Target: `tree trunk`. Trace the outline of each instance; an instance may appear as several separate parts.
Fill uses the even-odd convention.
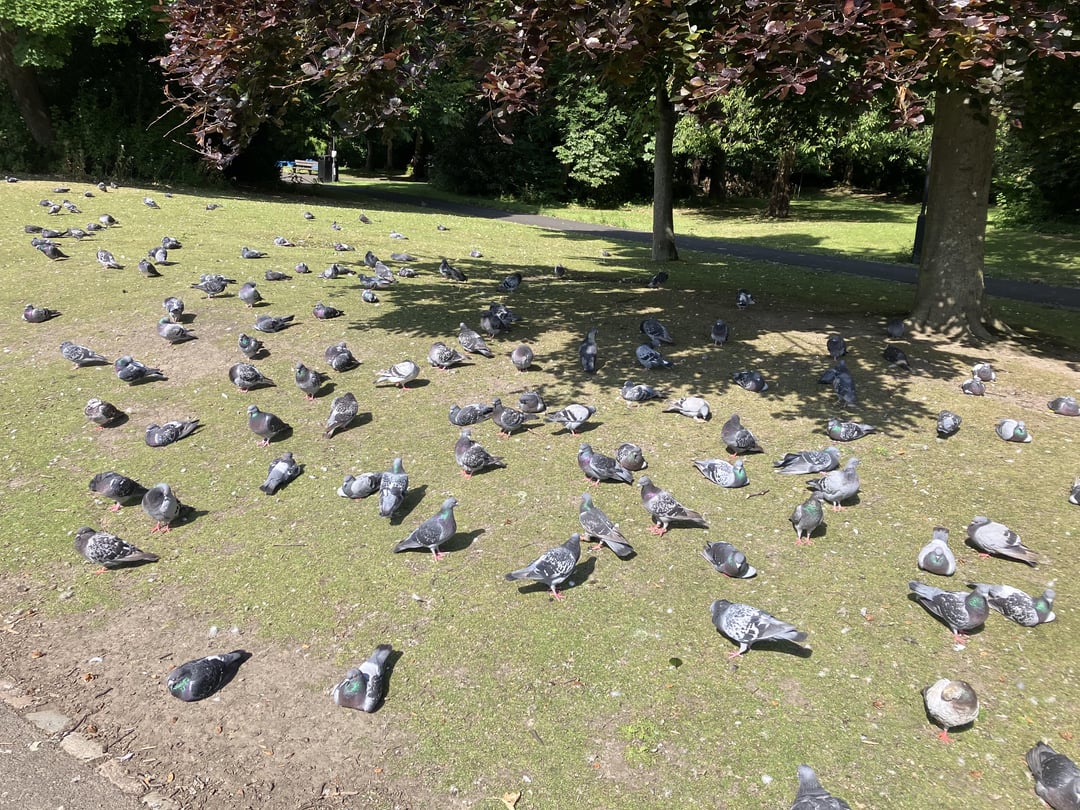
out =
[[[673,143],[676,119],[674,107],[668,96],[666,80],[662,78],[657,82],[656,93],[657,125],[655,138],[654,167],[653,226],[652,261],[671,261],[679,259],[675,242],[673,222],[674,179]]]
[[[912,319],[919,326],[954,336],[964,336],[982,340],[991,338],[987,326],[990,316],[984,297],[984,250],[991,178],[994,155],[995,123],[986,97],[964,91],[941,92],[936,95],[931,165],[928,186],[926,227]]]
[[[39,89],[36,76],[32,69],[18,65],[13,52],[14,36],[6,31],[0,29],[0,75],[10,90],[20,114],[35,142],[43,148],[47,149],[53,145],[55,137],[48,111]]]
[[[767,212],[767,217],[780,218],[786,218],[790,216],[791,189],[791,175],[794,167],[795,157],[795,149],[788,144],[781,147],[771,189]]]

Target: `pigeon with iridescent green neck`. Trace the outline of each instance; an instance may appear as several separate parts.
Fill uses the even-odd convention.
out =
[[[713,623],[719,632],[739,645],[738,649],[728,654],[731,659],[747,652],[753,644],[770,640],[788,640],[798,643],[808,638],[806,633],[760,609],[744,603],[733,603],[725,599],[718,599],[711,604],[710,611]]]
[[[630,556],[633,552],[632,546],[618,529],[617,525],[601,510],[594,504],[590,493],[584,493],[581,497],[581,502],[579,510],[579,519],[585,536],[598,541],[597,549],[605,545],[611,549],[617,556],[624,558]]]
[[[693,464],[708,480],[725,488],[738,488],[748,485],[749,479],[742,459],[737,459],[733,464],[721,459],[706,459],[704,460],[693,460]]]
[[[374,712],[382,702],[386,694],[388,675],[388,660],[392,652],[392,645],[382,644],[377,646],[369,658],[360,666],[347,671],[344,679],[333,688],[331,695],[335,704],[345,708],[356,709],[369,713]]]
[[[933,528],[931,540],[919,551],[917,558],[917,565],[922,570],[942,576],[952,576],[956,569],[956,558],[948,544],[949,532],[947,528],[938,526]]]
[[[329,376],[325,374],[309,368],[301,362],[294,364],[294,380],[298,388],[304,393],[307,400],[314,400],[317,392],[325,383],[329,381]]]
[[[829,447],[821,450],[800,451],[796,453],[788,453],[779,461],[773,463],[774,472],[786,474],[814,474],[832,471],[839,466],[839,451],[834,447]]]
[[[227,653],[217,654],[186,662],[172,670],[167,679],[166,684],[170,694],[179,699],[188,702],[202,700],[211,696],[228,683],[236,674],[241,664],[251,656],[243,649]]]
[[[107,531],[97,531],[90,527],[81,527],[76,531],[75,548],[87,560],[101,565],[104,570],[136,565],[146,562],[155,562],[159,559],[157,555],[143,551],[132,544]]]
[[[996,433],[1002,439],[1009,442],[1028,443],[1032,442],[1032,436],[1027,430],[1024,422],[1009,418],[999,420],[996,426]]]
[[[1022,626],[1031,627],[1052,621],[1057,617],[1052,608],[1056,594],[1053,589],[1047,589],[1038,597],[1033,597],[1022,590],[1006,584],[994,585],[979,583],[969,583],[969,586],[985,596],[989,605],[1006,618]]]
[[[795,545],[812,545],[811,535],[824,521],[824,511],[822,505],[824,494],[815,490],[805,502],[795,507],[789,519],[797,535]]]
[[[506,574],[505,578],[510,581],[525,579],[540,582],[548,586],[554,599],[561,599],[565,596],[557,590],[557,586],[569,578],[576,566],[580,555],[580,535],[575,533],[563,544],[544,552],[541,556],[524,568]]]
[[[732,578],[753,578],[758,571],[749,564],[745,554],[730,543],[717,541],[707,543],[702,551],[702,555],[712,566],[718,572]]]
[[[391,550],[396,553],[412,549],[429,549],[436,562],[446,556],[446,552],[440,552],[439,547],[453,537],[457,530],[457,526],[453,511],[458,502],[452,495],[446,499],[441,506],[439,512],[425,521]]]
[[[401,507],[408,491],[409,483],[409,476],[404,470],[401,457],[396,457],[392,463],[391,470],[383,472],[381,476],[379,496],[379,516],[386,518],[392,518],[393,514]]]
[[[638,481],[638,485],[641,489],[642,504],[650,515],[654,525],[649,529],[653,534],[662,535],[668,531],[670,522],[688,523],[705,528],[709,527],[707,520],[699,513],[684,506],[669,492],[656,486],[648,476],[641,476]]]
[[[984,624],[989,612],[989,607],[985,596],[975,591],[948,591],[916,581],[910,581],[908,585],[916,600],[929,612],[941,620],[952,631],[956,644],[966,644],[965,631],[976,630]]]
[[[843,421],[836,419],[829,419],[826,428],[826,432],[832,440],[846,442],[860,439],[871,433],[876,432],[876,427],[872,425],[850,421]]]

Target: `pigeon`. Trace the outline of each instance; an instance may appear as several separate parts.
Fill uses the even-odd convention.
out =
[[[850,375],[846,374],[838,374],[833,382],[834,391],[840,403],[849,407],[854,406],[857,402],[857,398],[854,381]]]
[[[876,432],[877,428],[872,425],[850,421],[842,421],[831,417],[827,422],[826,432],[829,437],[836,441],[848,442],[863,438],[871,433]]]
[[[669,275],[667,271],[661,270],[650,277],[646,283],[647,287],[655,289],[660,287],[669,280]]]
[[[840,511],[842,502],[853,497],[859,492],[860,484],[857,469],[859,458],[851,457],[842,469],[833,470],[820,479],[808,479],[806,485],[812,490],[821,492],[824,499],[833,505],[833,511]]]
[[[148,490],[141,500],[142,507],[148,516],[155,521],[155,526],[151,529],[151,533],[164,533],[169,532],[171,522],[177,518],[183,508],[180,501],[167,483],[159,483]]]
[[[119,224],[118,220],[110,214],[106,213],[98,217],[98,222],[107,227]]]
[[[716,571],[731,578],[753,578],[758,571],[748,563],[745,553],[737,549],[729,543],[719,541],[707,543],[702,551],[702,555]]]
[[[920,549],[917,558],[918,569],[942,576],[952,576],[956,569],[956,558],[948,544],[949,530],[944,527],[938,526],[933,528],[931,540]]]
[[[263,351],[264,345],[263,341],[250,336],[245,333],[240,333],[238,340],[238,347],[242,354],[249,359],[254,359]]]
[[[401,233],[397,231],[390,231],[389,238],[393,239],[402,240],[406,240],[409,238]]]
[[[928,611],[937,617],[950,628],[958,645],[966,643],[965,631],[977,629],[983,625],[988,615],[989,608],[985,597],[976,591],[960,591],[950,592],[915,581],[911,581],[907,584],[918,602]]]
[[[510,329],[513,324],[521,320],[521,318],[504,304],[497,302],[493,302],[489,304],[489,312],[502,323],[505,329]]]
[[[576,435],[578,429],[596,413],[596,406],[577,403],[572,403],[564,408],[554,412],[545,418],[545,422],[561,424],[565,430],[569,431],[572,435]]]
[[[736,294],[736,308],[740,310],[746,310],[749,306],[757,303],[750,291],[746,289],[739,289]]]
[[[267,495],[272,495],[292,480],[298,477],[302,471],[301,466],[296,463],[292,452],[286,451],[279,457],[275,459],[270,463],[265,481],[258,488]]]
[[[391,550],[396,553],[412,549],[429,549],[437,562],[446,556],[446,552],[440,552],[439,547],[453,537],[457,530],[457,526],[453,511],[458,502],[452,495],[443,502],[438,513],[425,521]]]
[[[976,378],[972,378],[961,383],[961,389],[964,394],[974,396],[984,396],[986,389],[985,384],[980,380]]]
[[[546,403],[541,393],[534,391],[525,391],[518,397],[518,407],[521,412],[527,414],[537,414],[545,412],[547,408]]]
[[[358,219],[361,223],[366,224],[371,224],[372,220],[364,213],[359,213]]]
[[[674,363],[664,358],[659,351],[650,344],[640,344],[635,351],[637,359],[641,366],[647,369],[668,368],[674,367]]]
[[[206,293],[209,299],[224,292],[227,286],[227,282],[218,276],[209,275],[211,276],[205,276],[197,283],[190,285],[191,289],[198,289]]]
[[[805,640],[808,635],[792,625],[782,621],[764,611],[743,603],[733,603],[724,599],[718,599],[711,604],[710,609],[712,620],[719,632],[740,646],[729,654],[730,659],[746,653],[754,643],[770,640],[789,640],[797,643]]]
[[[905,352],[901,349],[893,344],[888,344],[884,350],[882,356],[887,362],[889,366],[895,366],[910,370],[910,364]]]
[[[413,278],[418,275],[417,271],[409,267],[402,267],[398,269],[397,276],[404,278]]]
[[[899,317],[895,317],[887,320],[885,326],[886,333],[890,338],[897,339],[902,338],[905,332],[906,326],[904,319]]]
[[[369,289],[365,289],[361,294],[361,301],[365,303],[375,304],[379,303],[379,299],[377,295]]]
[[[721,429],[721,438],[731,455],[738,455],[757,452],[765,452],[758,444],[756,439],[750,430],[741,425],[740,416],[736,413],[731,416]]]
[[[823,788],[814,771],[810,766],[803,764],[798,767],[799,788],[790,810],[851,810],[850,805],[842,799],[834,796]]]
[[[650,317],[643,320],[639,326],[640,331],[648,338],[652,346],[659,348],[662,343],[674,344],[674,341],[667,329],[658,319]]]
[[[588,480],[597,485],[603,480],[632,484],[633,480],[631,473],[623,467],[613,458],[594,451],[589,444],[583,442],[580,446],[577,458],[578,464]]]
[[[465,357],[442,341],[436,341],[430,348],[427,356],[429,362],[432,367],[442,370],[446,370],[458,363],[463,362]]]
[[[524,568],[505,574],[506,579],[510,581],[525,579],[541,582],[549,587],[552,595],[557,600],[565,596],[557,590],[557,586],[566,580],[576,567],[580,554],[580,534],[574,533],[561,545],[546,551],[537,559]]]
[[[949,730],[973,723],[979,715],[979,702],[976,692],[967,681],[942,678],[924,688],[922,692],[927,713],[932,720],[943,729],[937,737],[946,743],[954,741],[948,735]]]
[[[774,472],[786,474],[814,474],[826,472],[836,469],[839,465],[839,451],[834,447],[829,447],[823,450],[800,451],[796,453],[787,453],[781,460],[773,462]]]
[[[455,460],[461,469],[461,473],[465,478],[470,478],[476,473],[487,467],[506,467],[504,458],[493,456],[477,442],[472,439],[470,429],[466,427],[462,429],[455,444],[454,451]]]
[[[273,239],[273,245],[280,247],[295,247],[295,243],[283,236],[279,235]]]
[[[419,371],[419,366],[414,362],[410,360],[406,360],[397,363],[386,369],[378,371],[375,383],[385,382],[389,382],[403,389],[407,389],[407,383],[417,378]]]
[[[93,397],[88,400],[84,409],[84,413],[88,419],[102,429],[115,422],[121,417],[121,412],[112,403]]]
[[[948,410],[941,410],[937,417],[936,428],[938,437],[944,439],[956,434],[959,430],[963,419],[957,414]]]
[[[795,545],[812,545],[811,535],[824,521],[824,515],[822,504],[824,497],[822,493],[816,491],[811,494],[807,500],[795,507],[789,519],[797,535]]]
[[[170,421],[161,425],[152,424],[147,427],[145,435],[145,443],[151,447],[163,447],[174,443],[190,435],[199,427],[199,419],[183,421]]]
[[[534,357],[534,352],[527,344],[520,344],[514,348],[510,355],[511,362],[519,372],[525,372],[532,364]]]
[[[401,457],[396,457],[392,463],[391,470],[382,473],[380,484],[379,499],[379,513],[381,517],[392,518],[393,514],[401,507],[407,493],[409,484],[409,478],[403,467]]]
[[[526,415],[522,412],[512,408],[504,406],[500,398],[493,399],[491,419],[500,429],[499,435],[507,438],[516,430],[524,425],[526,420]]]
[[[1080,415],[1080,404],[1073,396],[1058,397],[1048,402],[1047,407],[1055,413],[1068,416],[1076,416]]]
[[[472,426],[492,417],[494,407],[483,403],[474,403],[463,406],[451,405],[449,412],[449,420],[451,425],[461,427]]]
[[[377,646],[369,658],[359,667],[348,669],[344,679],[333,688],[331,696],[335,704],[345,708],[358,709],[368,713],[374,712],[381,704],[386,693],[388,676],[387,663],[392,651],[391,644],[382,644]]]
[[[990,363],[983,362],[976,364],[972,367],[972,377],[979,380],[984,383],[996,380],[996,375]]]
[[[321,387],[325,383],[329,380],[329,376],[310,368],[299,362],[294,365],[294,380],[298,388],[305,394],[305,398],[310,401],[314,400],[317,392]]]
[[[138,271],[144,276],[148,278],[160,277],[161,273],[157,269],[154,264],[144,257],[138,264]]]
[[[641,383],[636,383],[631,380],[626,380],[623,385],[620,391],[621,397],[629,403],[638,403],[650,400],[663,398],[663,394],[647,384]]]
[[[254,328],[259,331],[267,333],[271,333],[281,331],[287,328],[292,322],[295,316],[294,315],[282,316],[261,315],[255,321]]]
[[[339,496],[351,499],[364,499],[379,491],[381,484],[382,472],[366,472],[357,476],[349,475],[345,476],[342,486],[336,491]]]
[[[237,363],[230,368],[228,374],[230,381],[241,391],[245,393],[255,388],[275,386],[274,381],[265,376],[253,365],[246,363]]]
[[[114,362],[114,368],[119,379],[130,384],[138,383],[155,379],[167,379],[160,369],[148,367],[128,355],[123,355]]]
[[[331,405],[331,410],[324,431],[324,438],[329,439],[337,432],[346,428],[358,414],[358,402],[352,393],[348,392],[333,399]]]
[[[335,279],[343,277],[350,274],[356,274],[339,263],[334,262],[320,274],[320,277],[326,279]]]
[[[467,354],[479,354],[492,359],[493,354],[482,337],[463,322],[459,324],[458,341]]]
[[[523,278],[521,272],[512,272],[498,283],[497,288],[500,292],[511,293],[515,292],[520,287]]]
[[[290,426],[273,413],[261,411],[256,405],[250,404],[247,409],[249,429],[261,437],[258,446],[269,446],[272,439],[290,430]]]
[[[1057,617],[1052,608],[1056,594],[1053,589],[1047,589],[1036,599],[1022,590],[1006,584],[992,585],[977,583],[970,583],[968,585],[986,597],[989,606],[1011,621],[1026,627],[1032,627],[1052,621]]]
[[[724,320],[719,319],[711,326],[709,336],[712,341],[714,346],[721,346],[729,340],[729,328]]]
[[[114,505],[109,507],[109,511],[120,512],[121,506],[140,501],[148,490],[133,479],[113,471],[107,471],[94,475],[89,484],[90,491],[114,501]]]
[[[407,252],[392,252],[390,255],[390,259],[395,262],[404,263],[414,262],[418,260],[417,257]],[[376,267],[377,265],[379,262],[376,262]]]
[[[443,277],[456,282],[463,282],[467,281],[467,276],[457,268],[453,266],[443,257],[437,270]]]
[[[313,315],[316,319],[325,320],[336,318],[344,315],[344,312],[332,306],[326,305],[322,302],[318,302],[313,308]]]
[[[242,259],[254,259],[265,258],[267,254],[265,252],[249,248],[246,246],[241,247],[240,255]]]
[[[328,347],[324,353],[324,358],[334,371],[343,372],[359,367],[360,363],[348,348],[345,342],[343,341]]]
[[[264,279],[269,282],[292,280],[292,277],[283,272],[275,270],[269,269],[264,272]]]
[[[641,489],[641,496],[643,505],[650,515],[654,524],[649,530],[660,537],[668,531],[670,523],[674,521],[691,523],[705,528],[709,527],[708,521],[699,513],[687,508],[677,501],[671,493],[654,485],[649,476],[641,476],[637,484]]]
[[[335,251],[342,252],[350,252],[355,251],[355,247],[346,243],[343,243],[339,241],[335,241],[332,246]]]
[[[579,510],[579,518],[585,538],[594,538],[599,542],[592,550],[598,549],[605,545],[621,558],[625,558],[633,554],[633,548],[619,530],[616,524],[601,510],[595,506],[589,493],[584,493],[581,497],[581,504]]]
[[[1080,477],[1074,479],[1068,499],[1069,503],[1080,506]]]
[[[741,387],[749,391],[757,393],[768,390],[768,385],[764,377],[760,371],[756,370],[742,370],[732,373],[732,380]]]
[[[693,460],[693,464],[706,479],[725,488],[738,488],[748,485],[749,481],[742,459],[737,459],[733,464],[721,459],[708,459],[704,460]]]
[[[144,197],[143,202],[147,207],[155,209],[160,209],[159,205],[156,201],[149,197]]]
[[[60,311],[47,308],[48,307],[39,307],[32,304],[27,304],[24,309],[22,316],[23,320],[32,323],[43,323],[60,315]]]
[[[643,455],[642,449],[638,446],[632,443],[622,443],[616,448],[615,457],[619,465],[625,469],[634,472],[647,468],[648,464]]]
[[[171,264],[168,260],[168,249],[163,246],[155,246],[148,251],[147,258],[140,261],[140,271],[142,271],[142,262],[145,261],[149,264],[148,260],[152,260],[163,267]]]
[[[704,398],[695,396],[681,397],[662,410],[663,413],[676,413],[693,418],[696,421],[703,422],[708,420],[711,416],[711,412],[709,404]]]
[[[846,343],[843,337],[837,334],[829,335],[826,342],[826,347],[829,354],[834,362],[838,361],[842,356],[846,355],[847,351]]]
[[[313,214],[309,211],[304,211],[302,215],[306,220],[314,220],[315,218],[314,214]]]
[[[177,297],[171,296],[163,300],[163,307],[166,311],[167,315],[172,322],[180,322],[183,317],[185,307],[183,300]]]
[[[201,700],[209,697],[232,680],[242,663],[249,658],[250,654],[242,650],[236,650],[232,652],[212,655],[186,662],[172,670],[167,678],[166,684],[170,694],[179,699],[188,702]]]
[[[56,261],[71,258],[63,252],[57,244],[50,242],[46,242],[35,247],[51,261]]]
[[[993,522],[984,516],[975,516],[967,527],[968,543],[986,555],[994,555],[1023,562],[1033,567],[1037,566],[1038,558],[1035,552],[1023,544],[1019,535],[1001,523]]]
[[[101,565],[103,570],[158,561],[159,557],[152,553],[143,551],[132,544],[107,531],[97,531],[90,527],[79,527],[75,534],[75,549],[89,561]]]
[[[181,343],[197,339],[197,336],[181,324],[172,322],[167,316],[161,318],[157,325],[157,334],[168,342],[175,345]]]
[[[1035,781],[1035,792],[1041,798],[1054,810],[1078,810],[1080,806],[1080,770],[1073,761],[1066,756],[1058,753],[1049,745],[1044,742],[1039,742],[1026,753],[1026,761]]]
[[[591,374],[595,373],[598,348],[596,343],[597,327],[591,327],[588,331],[585,340],[579,345],[579,356],[582,367],[585,373]]]
[[[60,344],[60,351],[63,357],[74,364],[74,368],[78,368],[90,365],[109,364],[110,362],[103,356],[84,346],[69,341],[65,341]]]
[[[999,437],[1005,441],[1021,443],[1029,443],[1033,440],[1031,434],[1027,431],[1025,422],[1007,418],[999,421],[996,426],[996,432]]]
[[[109,251],[105,249],[99,249],[96,253],[97,260],[103,269],[122,269],[122,265],[117,262],[113,254]]]

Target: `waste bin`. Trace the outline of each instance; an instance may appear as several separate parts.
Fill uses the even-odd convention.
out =
[[[332,156],[328,155],[323,155],[318,158],[318,178],[320,182],[326,183],[335,181],[334,174],[334,161]]]

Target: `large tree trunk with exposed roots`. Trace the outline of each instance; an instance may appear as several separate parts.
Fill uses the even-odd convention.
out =
[[[652,261],[670,261],[679,259],[675,243],[673,219],[674,190],[673,145],[676,117],[674,107],[668,96],[666,81],[662,78],[656,86],[656,102],[657,120],[654,157],[653,232]]]
[[[0,76],[11,92],[20,114],[35,142],[40,146],[47,149],[53,145],[55,136],[48,111],[39,89],[36,75],[32,69],[18,65],[14,55],[14,35],[0,28]]]

